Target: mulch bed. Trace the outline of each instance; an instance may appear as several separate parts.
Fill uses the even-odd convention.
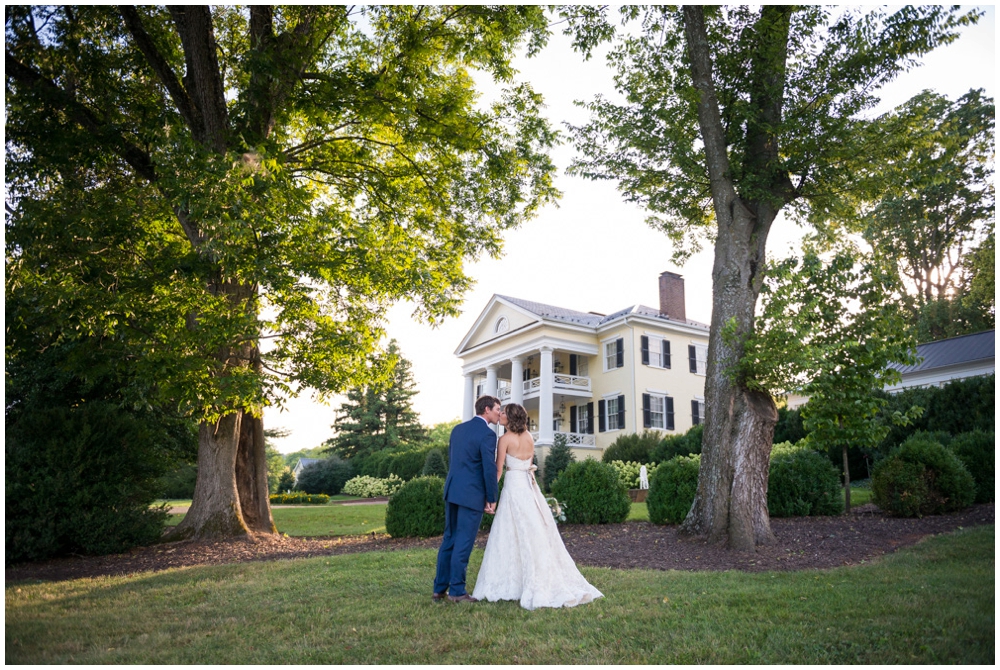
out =
[[[994,523],[994,503],[974,506],[960,513],[912,519],[886,517],[873,504],[855,508],[850,515],[831,517],[805,517],[771,520],[777,543],[752,553],[732,552],[721,546],[679,537],[676,526],[659,526],[646,522],[600,525],[563,525],[559,528],[567,548],[579,565],[667,570],[760,571],[822,569],[867,562],[915,543],[928,536],[972,526]],[[184,541],[139,548],[119,555],[69,557],[7,567],[6,582],[36,580],[53,581],[98,576],[123,575],[189,566],[289,559],[374,551],[438,547],[441,538],[395,538],[376,534],[335,538],[294,538],[269,536],[210,542]],[[489,535],[481,533],[475,545],[483,548]]]

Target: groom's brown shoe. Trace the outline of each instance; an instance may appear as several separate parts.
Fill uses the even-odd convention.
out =
[[[433,593],[432,597],[432,601],[436,603],[444,601],[447,595],[447,592],[443,592],[439,593]]]
[[[448,600],[455,603],[460,602],[478,602],[478,599],[465,594],[458,596],[448,596]]]

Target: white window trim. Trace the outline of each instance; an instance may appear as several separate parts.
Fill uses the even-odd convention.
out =
[[[608,398],[605,403],[605,409],[606,413],[605,418],[605,425],[606,429],[605,432],[611,432],[623,430],[625,428],[617,426],[614,428],[610,428],[611,418],[612,414],[615,416],[615,421],[617,425],[617,418],[619,413],[617,407],[614,413],[611,412],[609,405],[611,400],[614,400],[617,406],[618,398],[618,394],[612,398]]]
[[[700,376],[707,376],[708,345],[700,342],[692,341],[689,343],[695,347],[696,369],[700,366],[696,365],[700,362],[704,362],[704,369],[693,373]],[[699,358],[698,354],[702,352],[704,353],[704,358]]]
[[[603,372],[611,372],[620,369],[616,365],[612,367],[608,367],[608,361],[607,346],[610,345],[616,345],[617,340],[622,338],[617,336],[607,339],[601,341],[601,353]],[[615,357],[617,363],[617,347],[615,346]]]
[[[665,399],[669,396],[666,394],[654,393],[650,393],[650,429],[654,429],[663,431],[667,431],[666,424],[666,404]],[[662,420],[662,426],[658,426],[652,425],[653,415],[652,403],[654,399],[658,400],[663,404],[659,414]]]
[[[648,347],[649,361],[648,367],[659,369],[670,369],[663,365],[662,352],[662,341],[666,340],[669,341],[668,337],[664,335],[651,333],[644,330],[643,335],[647,337],[649,345]],[[653,364],[654,356],[659,362],[659,364]],[[654,340],[657,344],[654,352]]]

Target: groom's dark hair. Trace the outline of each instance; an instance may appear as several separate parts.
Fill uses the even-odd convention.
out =
[[[491,408],[500,403],[499,399],[489,395],[485,395],[478,398],[475,403],[476,415],[482,415],[487,409]]]

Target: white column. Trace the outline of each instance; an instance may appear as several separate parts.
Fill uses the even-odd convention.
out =
[[[539,446],[552,446],[554,437],[553,420],[553,352],[551,347],[543,346],[540,350],[540,383],[539,406]]]
[[[464,398],[462,412],[462,422],[467,421],[473,418],[474,414],[475,392],[474,377],[471,373],[464,375]]]
[[[498,365],[490,365],[486,367],[487,373],[484,391],[484,395],[490,395],[496,397],[498,389],[497,378]]]
[[[523,406],[523,393],[524,389],[523,376],[523,371],[524,357],[518,356],[511,359],[512,366],[511,379],[511,402],[518,404]]]

